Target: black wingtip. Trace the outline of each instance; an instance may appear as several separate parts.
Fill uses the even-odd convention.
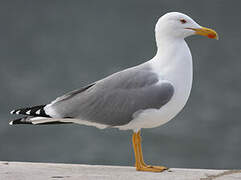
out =
[[[61,124],[59,125],[64,124],[72,124],[72,122],[66,122],[56,121],[46,122],[33,124],[30,120],[27,119],[30,117],[23,117],[25,118],[21,118],[13,120],[9,122],[9,125],[26,124],[33,125],[57,125]]]
[[[25,121],[25,118],[18,118],[20,119],[16,119],[9,122],[9,125],[24,124],[33,124],[29,121]]]
[[[18,114],[16,115],[20,114],[29,116],[40,117],[50,117],[50,116],[46,114],[44,108],[47,105],[39,105],[37,106],[29,107],[18,109],[13,110],[9,113],[14,114]]]

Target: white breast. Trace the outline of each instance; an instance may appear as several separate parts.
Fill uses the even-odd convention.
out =
[[[174,94],[170,101],[165,105],[159,109],[148,109],[142,112],[137,118],[133,120],[128,124],[118,128],[123,129],[133,129],[135,132],[142,128],[151,128],[159,126],[164,124],[169,121],[177,115],[182,109],[185,105],[189,97],[192,85],[193,70],[192,67],[192,57],[189,48],[184,40],[177,43],[169,44],[171,45],[161,48],[159,48],[157,53],[155,57],[147,63],[150,63],[154,71],[159,75],[160,79],[160,83],[164,80],[169,81],[174,87]]]

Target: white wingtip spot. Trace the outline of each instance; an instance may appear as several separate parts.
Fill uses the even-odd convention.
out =
[[[34,113],[40,115],[40,108],[39,110]]]
[[[20,110],[19,110],[15,112],[15,114],[19,114],[20,112]]]
[[[10,120],[9,125],[13,125],[13,121],[11,121]]]
[[[28,115],[30,115],[31,110],[30,110],[25,113]]]
[[[14,111],[13,109],[10,113],[10,114],[14,114],[15,109]]]

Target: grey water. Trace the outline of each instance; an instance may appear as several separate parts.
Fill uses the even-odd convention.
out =
[[[194,62],[194,80],[190,99],[181,113],[174,119],[163,126],[152,129],[146,129],[142,130],[144,157],[148,163],[173,167],[204,168],[213,168],[222,169],[241,168],[241,54],[240,37],[241,27],[240,20],[241,14],[240,10],[241,2],[220,0],[206,1],[135,0],[131,1],[113,1],[109,0],[101,1],[65,1],[61,0],[57,1],[21,1],[0,1],[0,88],[0,160],[15,161],[54,162],[90,164],[117,165],[134,165],[134,159],[131,141],[132,132],[113,129],[100,130],[95,128],[77,125],[29,126],[8,126],[9,121],[16,117],[9,114],[10,110],[21,107],[48,103],[63,94],[95,81],[122,69],[139,64],[153,57],[156,50],[154,35],[154,26],[159,16],[171,11],[179,11],[187,14],[203,26],[213,28],[218,32],[220,37],[219,41],[209,39],[205,37],[195,36],[187,38]]]

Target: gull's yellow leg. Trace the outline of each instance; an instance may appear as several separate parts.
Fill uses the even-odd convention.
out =
[[[141,141],[140,131],[138,131],[137,135],[138,143],[139,157],[140,155],[139,159],[140,157],[140,162],[143,166],[147,166],[144,161],[143,156],[141,143],[142,139]]]
[[[135,156],[135,164],[136,168],[140,168],[140,161],[139,156],[140,158],[138,150],[138,145],[136,141],[137,137],[137,133],[133,133],[132,140],[133,147]]]
[[[136,163],[135,162],[136,170],[141,171],[160,172],[161,172],[167,169],[166,167],[160,166],[153,166],[147,165],[144,163],[142,151],[141,144],[141,140],[140,131],[137,132],[139,133],[134,133],[132,138],[133,142],[133,146],[135,155]]]
[[[141,144],[141,140],[140,131],[138,131],[137,136],[139,144],[138,142],[138,148],[140,157],[139,158],[142,165],[144,166],[156,168],[161,170],[161,171],[169,169],[167,167],[163,166],[158,166],[146,165],[143,158],[142,148]]]

